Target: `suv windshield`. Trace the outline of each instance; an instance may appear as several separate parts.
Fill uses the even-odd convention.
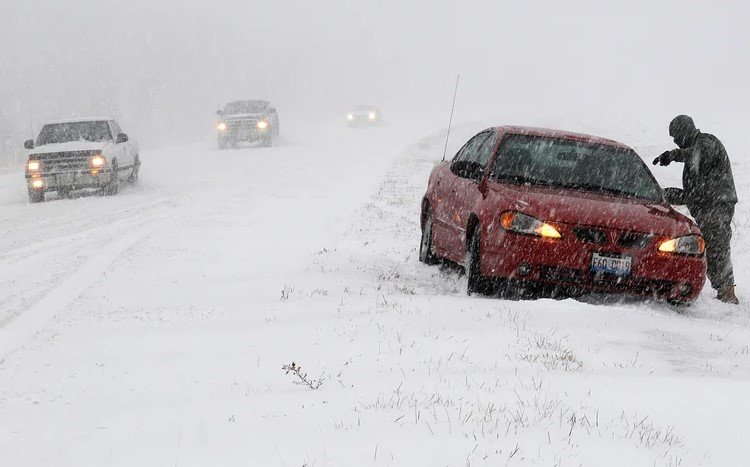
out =
[[[230,102],[225,106],[224,113],[228,114],[251,113],[258,113],[265,112],[268,106],[267,102],[263,101],[238,101],[236,102]]]
[[[557,138],[520,135],[511,135],[503,140],[499,153],[495,160],[490,176],[493,180],[582,190],[663,202],[663,192],[648,168],[636,153],[630,149],[591,143],[573,141]]]
[[[89,121],[87,122],[68,122],[64,123],[48,124],[43,127],[40,133],[37,143],[38,146],[52,144],[79,141],[88,141],[95,142],[112,141],[112,136],[107,121]]]

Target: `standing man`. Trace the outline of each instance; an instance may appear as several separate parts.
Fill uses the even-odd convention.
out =
[[[739,303],[735,293],[734,279],[730,253],[731,225],[737,198],[730,162],[726,150],[718,138],[710,134],[699,132],[690,116],[680,115],[672,120],[669,126],[669,132],[678,148],[663,153],[652,162],[666,167],[672,162],[684,162],[683,177],[684,198],[688,208],[702,232],[706,243],[707,274],[712,286],[718,293],[717,297],[720,301],[733,304]]]

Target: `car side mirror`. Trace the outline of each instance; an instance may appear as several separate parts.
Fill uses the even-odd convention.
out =
[[[685,205],[686,203],[684,197],[684,190],[680,188],[673,187],[669,187],[664,189],[666,199],[669,204],[674,205]]]
[[[121,133],[117,135],[116,142],[118,144],[127,142],[129,140],[128,135],[124,133]]]
[[[27,140],[26,142],[25,140],[24,147],[26,149],[34,149],[35,145],[35,144],[33,140]]]
[[[223,115],[223,111],[221,110],[217,110],[216,113],[217,116],[221,116]]]

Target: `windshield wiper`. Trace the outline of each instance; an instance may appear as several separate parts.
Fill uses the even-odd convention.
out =
[[[530,178],[520,175],[498,175],[497,180],[500,181],[508,181],[527,185],[548,186],[555,186],[552,182]]]
[[[606,187],[594,184],[582,183],[570,183],[568,184],[560,184],[560,186],[566,188],[579,189],[589,191],[597,191],[604,192],[616,195],[625,197],[638,198],[643,198],[638,194],[622,190],[616,188]]]

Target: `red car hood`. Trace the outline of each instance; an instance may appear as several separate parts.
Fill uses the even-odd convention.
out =
[[[667,236],[677,236],[700,232],[692,221],[666,204],[654,204],[644,200],[621,198],[575,190],[569,190],[557,188],[502,185],[497,185],[492,188],[504,197],[515,199],[515,209],[548,222],[606,227],[621,230],[628,230]]]

